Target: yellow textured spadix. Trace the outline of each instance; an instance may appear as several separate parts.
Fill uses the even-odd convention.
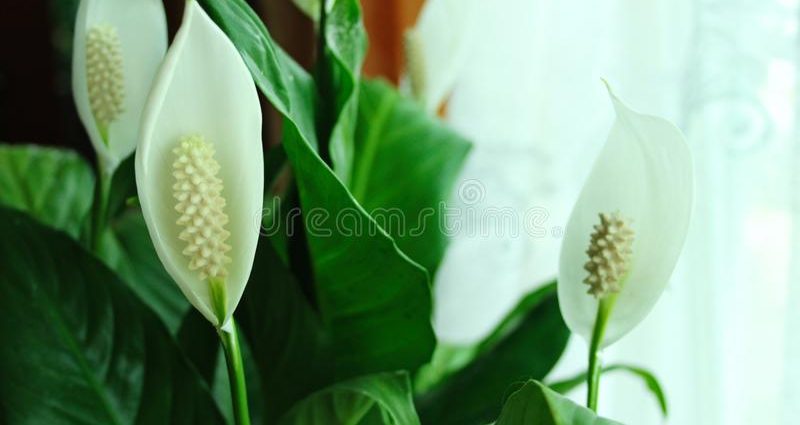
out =
[[[598,214],[601,223],[594,225],[594,231],[591,235],[589,247],[586,252],[589,259],[583,268],[589,273],[583,282],[589,286],[587,293],[599,298],[609,294],[619,292],[621,281],[629,269],[634,233],[626,219],[617,212],[612,214],[602,213]]]
[[[122,49],[116,27],[106,24],[100,24],[89,29],[86,38],[86,77],[90,107],[98,125],[105,128],[122,114],[124,107],[125,92]]]
[[[227,254],[231,247],[225,243],[230,234],[225,228],[229,218],[224,211],[226,202],[222,194],[223,184],[217,174],[221,168],[214,157],[215,149],[200,136],[185,136],[173,151],[176,157],[173,164],[173,175],[175,179],[173,190],[176,203],[175,209],[180,215],[176,223],[182,228],[178,238],[186,242],[186,247],[182,252],[189,260],[189,269],[197,271],[200,279],[221,279],[227,275],[226,265],[231,262]]]

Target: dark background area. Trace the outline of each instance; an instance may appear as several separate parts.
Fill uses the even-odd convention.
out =
[[[71,54],[74,22],[79,0],[22,0],[7,6],[0,16],[0,114],[0,143],[28,143],[71,148],[80,152],[87,158],[93,159],[94,152],[78,117],[71,95]],[[370,38],[370,47],[364,69],[366,75],[384,77],[394,82],[398,81],[403,67],[402,32],[414,23],[424,0],[362,0],[365,24]],[[247,0],[265,22],[271,34],[300,64],[309,69],[314,63],[314,24],[293,5],[291,0]],[[280,132],[280,119],[270,105],[262,99],[264,114],[264,144],[271,145],[277,143]],[[167,15],[170,37],[174,36],[181,19],[184,0],[164,0]]]
[[[16,2],[0,16],[0,90],[0,143],[29,143],[65,147],[79,151],[88,158],[94,158],[94,152],[77,114],[71,94],[71,54],[74,22],[79,0],[34,0]],[[250,1],[251,5],[264,17],[272,34],[290,54],[305,67],[311,66],[313,47],[313,24],[289,0]],[[182,16],[184,0],[165,0],[170,38],[174,36]],[[274,144],[280,120],[265,102],[264,140],[266,144]]]

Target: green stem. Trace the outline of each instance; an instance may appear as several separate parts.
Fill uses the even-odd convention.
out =
[[[220,338],[225,354],[230,385],[234,416],[236,425],[250,425],[250,419],[247,396],[247,391],[241,349],[239,343],[237,326],[231,317],[231,327],[230,331],[218,329],[218,334]]]
[[[598,309],[589,350],[589,368],[587,376],[588,391],[587,396],[587,407],[596,412],[598,403],[599,383],[602,366],[601,361],[601,345],[603,341],[611,309],[613,306],[616,296],[601,299],[598,305]]]
[[[92,252],[99,254],[99,252],[103,234],[107,225],[108,217],[108,203],[112,171],[103,164],[102,160],[98,160],[97,165],[97,181],[95,187],[90,233],[90,248]]]

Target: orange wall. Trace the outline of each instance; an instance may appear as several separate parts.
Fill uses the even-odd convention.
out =
[[[364,74],[373,77],[382,76],[397,84],[404,67],[403,35],[406,29],[414,25],[425,0],[361,0],[365,24],[369,37],[369,49],[364,65]]]

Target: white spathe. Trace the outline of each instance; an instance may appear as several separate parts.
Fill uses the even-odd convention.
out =
[[[186,7],[183,22],[158,74],[144,110],[141,135],[136,157],[136,176],[139,196],[147,226],[160,260],[190,302],[215,326],[226,328],[243,292],[251,271],[259,234],[264,182],[263,156],[261,139],[262,117],[255,85],[245,64],[233,44],[195,1],[188,1]],[[179,236],[184,227],[177,224],[180,215],[176,210],[173,167],[176,157],[174,150],[185,137],[200,137],[213,148],[213,156],[220,169],[214,174],[221,181],[224,212],[228,219],[223,228],[231,234],[225,241],[231,248],[226,254],[230,259],[223,284],[225,300],[222,324],[217,317],[208,279],[202,279],[198,270],[189,269],[190,259],[183,252],[188,246]]]
[[[634,237],[627,276],[621,283],[616,302],[609,317],[603,347],[613,343],[635,327],[650,311],[664,290],[679,256],[688,230],[693,198],[693,176],[691,156],[683,135],[673,124],[661,118],[637,113],[626,106],[608,89],[616,114],[616,119],[603,149],[598,157],[573,209],[566,228],[560,256],[558,283],[558,296],[562,314],[571,331],[591,340],[599,300],[587,293],[589,286],[583,282],[588,274],[584,269],[593,226],[599,223],[598,214],[618,212],[630,220],[628,224],[634,232]]]
[[[119,163],[133,152],[137,143],[142,110],[155,75],[167,49],[167,25],[162,0],[82,0],[79,6],[74,35],[72,70],[73,95],[79,116],[106,172],[111,173]],[[103,140],[90,105],[87,77],[87,35],[92,28],[110,28],[115,34],[120,47],[123,81],[122,112],[109,124],[107,145]]]
[[[413,72],[418,75],[411,77],[419,80],[416,85],[422,88],[422,93],[414,94],[429,113],[435,114],[437,110],[448,98],[461,74],[471,50],[472,39],[477,22],[477,0],[427,0],[412,31],[412,37],[418,40],[419,46],[414,58],[407,58],[407,62],[417,62],[412,66],[418,70],[407,69],[407,72]]]

